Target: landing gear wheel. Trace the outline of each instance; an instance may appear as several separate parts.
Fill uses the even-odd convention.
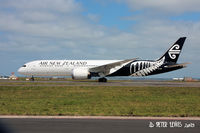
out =
[[[35,80],[33,76],[30,78],[30,81],[34,81]]]
[[[107,79],[103,77],[104,78],[100,78],[99,77],[98,82],[107,82]]]

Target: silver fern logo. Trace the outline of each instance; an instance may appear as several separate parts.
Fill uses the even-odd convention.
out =
[[[177,44],[175,44],[169,51],[168,53],[171,59],[175,59],[177,54],[180,54],[180,46]]]
[[[131,64],[130,69],[131,76],[146,76],[150,74],[156,70],[164,63],[165,57],[163,57],[163,58],[159,60],[154,62],[144,61],[135,62]]]

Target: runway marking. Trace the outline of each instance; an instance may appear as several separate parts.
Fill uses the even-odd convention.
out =
[[[24,116],[18,115],[20,116],[16,115],[0,115],[0,119],[3,118],[14,119],[12,118],[21,119],[107,119],[107,120],[111,119],[111,120],[115,119],[118,120],[116,119],[123,120],[200,120],[200,117],[133,117],[129,116],[131,117],[125,116],[126,117],[122,116]]]

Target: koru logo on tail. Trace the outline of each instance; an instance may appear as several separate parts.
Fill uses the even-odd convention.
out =
[[[171,59],[175,59],[177,54],[180,54],[180,46],[177,44],[175,44],[169,51],[168,53]]]

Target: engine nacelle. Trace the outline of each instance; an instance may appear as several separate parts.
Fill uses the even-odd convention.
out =
[[[91,75],[89,71],[87,70],[89,69],[78,68],[76,69],[74,69],[72,73],[72,79],[90,79],[91,77]]]

